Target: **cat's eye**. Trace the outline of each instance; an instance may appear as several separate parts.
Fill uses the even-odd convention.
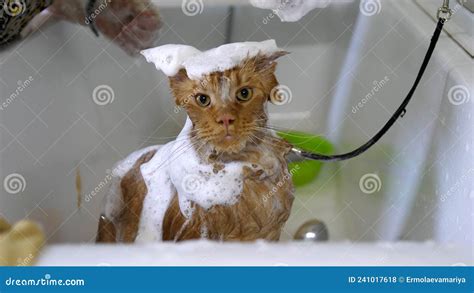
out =
[[[250,100],[252,98],[253,92],[251,88],[246,87],[239,89],[236,95],[237,100],[243,102]]]
[[[208,95],[202,94],[197,94],[195,97],[197,104],[202,107],[206,107],[210,105],[211,101],[210,97]]]

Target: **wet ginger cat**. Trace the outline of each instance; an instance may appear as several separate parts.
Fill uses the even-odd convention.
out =
[[[269,55],[258,54],[254,57],[248,58],[232,69],[206,75],[199,81],[189,79],[184,68],[168,79],[177,104],[185,109],[189,117],[185,127],[176,140],[163,146],[152,146],[134,153],[117,165],[104,213],[99,222],[97,242],[123,242],[176,241],[204,238],[223,241],[249,241],[260,239],[275,241],[279,240],[282,228],[289,216],[293,200],[293,187],[285,158],[292,146],[275,136],[266,126],[267,121],[266,104],[269,100],[272,89],[279,85],[275,76],[276,59],[287,53],[280,51]]]

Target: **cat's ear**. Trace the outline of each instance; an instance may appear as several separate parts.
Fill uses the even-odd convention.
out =
[[[274,72],[276,68],[276,64],[275,60],[279,58],[288,54],[289,54],[289,52],[281,50],[280,50],[267,55],[260,54],[255,57],[254,62],[255,70],[260,73],[269,72],[273,73]]]
[[[277,62],[276,64],[275,60],[290,53],[288,52],[280,50],[270,54],[259,54],[256,56],[245,60],[242,66],[242,70],[240,71],[251,76],[257,76],[261,83],[265,92],[269,94],[273,88],[277,86],[278,82],[276,78],[275,73]]]
[[[169,77],[170,87],[172,88],[178,86],[182,83],[189,80],[189,78],[185,69],[180,69],[176,75],[172,76]]]
[[[185,69],[180,69],[176,75],[172,76],[169,77],[169,84],[173,95],[174,95],[177,104],[180,104],[180,100],[186,91],[188,87],[190,80]]]

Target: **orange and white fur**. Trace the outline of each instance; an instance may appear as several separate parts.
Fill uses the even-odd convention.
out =
[[[293,200],[293,188],[285,157],[292,147],[276,136],[267,126],[266,104],[269,100],[272,89],[279,85],[275,76],[276,59],[287,52],[278,51],[267,55],[261,54],[247,58],[238,65],[228,70],[207,74],[199,80],[190,80],[184,68],[168,79],[177,104],[185,109],[189,117],[185,127],[176,140],[162,146],[154,146],[135,152],[118,164],[114,171],[115,177],[107,198],[107,205],[99,222],[97,242],[126,242],[177,241],[204,238],[223,241],[249,241],[260,239],[275,241],[279,240],[282,229],[289,216]]]

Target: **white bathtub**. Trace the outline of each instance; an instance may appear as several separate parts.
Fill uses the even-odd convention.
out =
[[[4,101],[15,92],[17,86],[31,80],[17,96],[2,108],[0,122],[0,179],[16,173],[24,178],[24,188],[14,195],[0,188],[0,215],[13,222],[25,217],[40,221],[50,243],[90,243],[94,241],[97,219],[101,209],[107,173],[116,161],[137,148],[166,141],[177,134],[184,121],[184,113],[174,109],[165,77],[141,58],[132,59],[103,39],[96,39],[88,29],[63,23],[49,26],[12,50],[0,53],[0,92]],[[450,90],[455,86],[473,94],[473,60],[450,36],[443,33],[430,65],[406,114],[376,146],[360,157],[347,162],[326,164],[322,175],[310,185],[297,190],[293,211],[281,238],[291,240],[297,228],[308,219],[318,218],[327,224],[330,236],[329,251],[337,254],[338,242],[419,241],[419,251],[425,250],[424,241],[434,241],[441,251],[451,242],[458,246],[451,247],[453,258],[438,264],[472,263],[473,251],[459,248],[473,245],[474,198],[473,175],[473,125],[474,103],[472,99],[456,106],[449,98]],[[314,10],[297,23],[282,23],[275,18],[265,21],[270,12],[246,6],[234,6],[232,22],[228,18],[229,6],[215,7],[204,0],[203,14],[186,17],[178,7],[162,9],[164,24],[159,43],[186,43],[205,49],[230,41],[274,39],[292,54],[279,62],[278,80],[292,90],[293,98],[289,105],[271,108],[272,124],[328,136],[340,152],[351,149],[363,143],[382,126],[404,97],[411,86],[429,42],[436,23],[413,1],[384,1],[373,16],[361,14],[358,2],[331,5],[324,9]],[[92,92],[98,85],[109,85],[114,91],[114,102],[101,106],[93,103]],[[48,248],[43,264],[58,264],[56,250],[63,252],[76,246],[58,246]],[[374,190],[364,190],[359,184],[366,173],[379,180]],[[76,182],[76,173],[80,173],[82,190],[79,209]],[[386,81],[369,99],[363,100],[377,82]],[[95,255],[92,245],[83,251]],[[307,258],[307,264],[317,262],[319,258]],[[231,251],[234,246],[226,246],[223,251]],[[432,258],[440,255],[432,249]]]

